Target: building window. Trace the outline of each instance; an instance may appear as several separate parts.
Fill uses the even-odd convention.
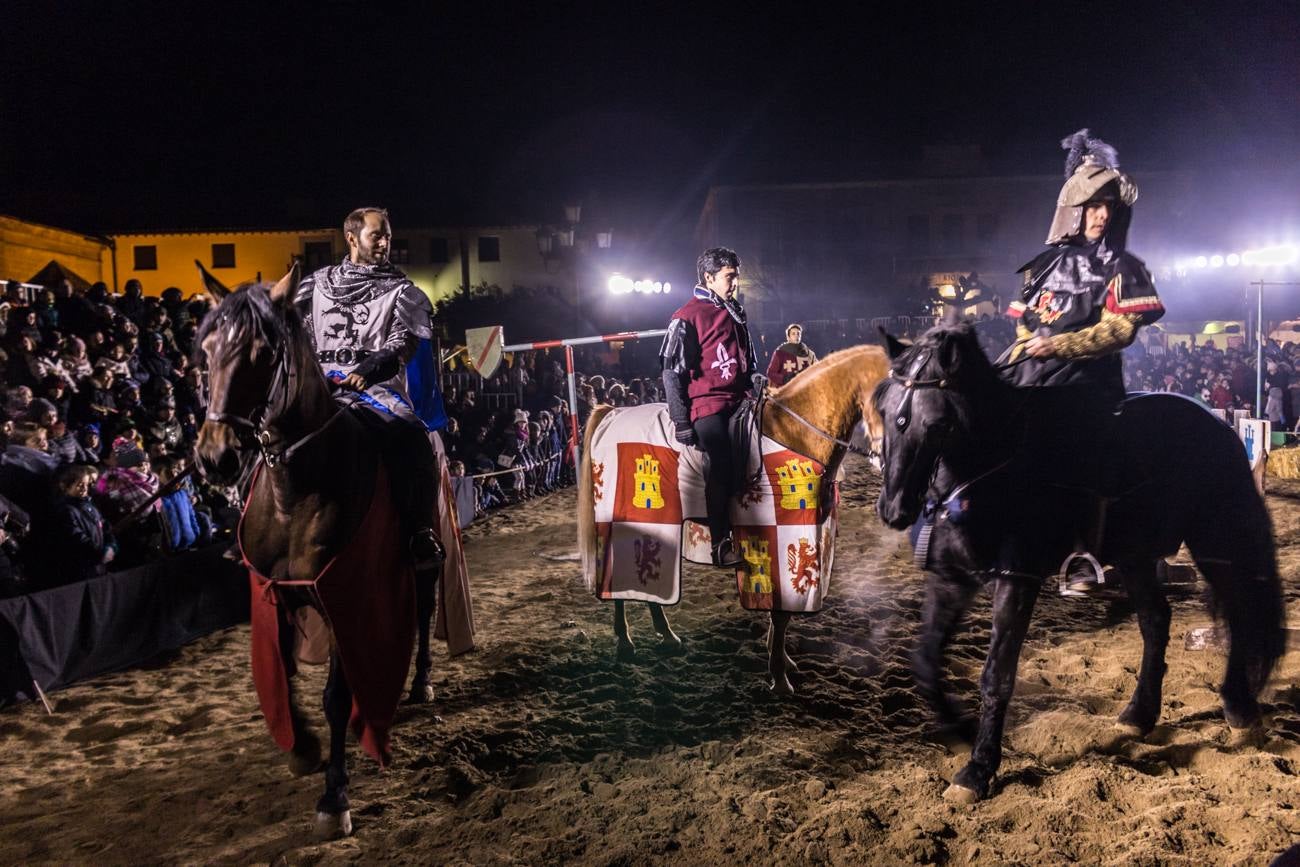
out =
[[[394,238],[391,243],[390,254],[390,261],[395,264],[408,264],[410,260],[409,239],[400,239]]]
[[[449,256],[448,239],[444,237],[434,237],[430,239],[429,256],[430,263],[437,264],[441,264],[449,262]]]
[[[138,245],[133,247],[134,261],[134,270],[138,271],[145,270],[157,270],[157,254],[155,245]]]
[[[988,243],[994,241],[996,237],[999,223],[997,213],[987,213],[985,214],[980,214],[977,219],[977,236],[979,241],[983,243]]]
[[[310,274],[322,268],[330,266],[334,263],[334,259],[331,241],[318,241],[316,242],[305,242],[304,247],[304,261],[306,273]]]
[[[221,244],[212,244],[212,266],[214,269],[219,268],[234,268],[236,263],[235,256],[235,245],[232,243],[225,243]]]
[[[930,240],[929,233],[929,215],[912,215],[907,218],[907,247],[910,252],[917,253],[925,253],[929,251]]]
[[[480,236],[478,239],[478,262],[500,262],[500,238],[496,236]]]

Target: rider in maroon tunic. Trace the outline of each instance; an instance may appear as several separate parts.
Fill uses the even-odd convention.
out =
[[[757,364],[743,309],[735,296],[739,285],[740,260],[735,252],[726,248],[710,248],[697,261],[698,282],[691,299],[673,314],[660,352],[666,397],[677,440],[685,446],[698,446],[708,457],[705,483],[707,508],[714,566],[733,568],[744,563],[731,537],[729,503],[735,477],[728,421],[750,388]]]

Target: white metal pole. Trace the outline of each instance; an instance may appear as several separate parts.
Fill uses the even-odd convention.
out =
[[[1263,373],[1263,334],[1262,299],[1264,288],[1264,282],[1260,281],[1257,285],[1258,290],[1257,301],[1257,318],[1256,327],[1257,349],[1257,378],[1256,399],[1254,417],[1264,419],[1264,412],[1262,391]]]

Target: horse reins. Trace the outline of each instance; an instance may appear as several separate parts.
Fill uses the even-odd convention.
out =
[[[275,372],[267,392],[269,397],[250,413],[250,418],[223,411],[207,411],[206,420],[227,425],[235,429],[240,440],[246,444],[250,438],[256,444],[267,467],[274,467],[282,463],[287,464],[295,453],[330,427],[342,413],[342,408],[336,405],[334,412],[324,424],[280,450],[272,449],[273,437],[267,423],[279,413],[272,414],[271,409],[277,403],[276,396],[278,390],[282,394],[278,404],[286,404],[291,392],[294,375],[283,339],[274,360]]]
[[[760,422],[760,431],[763,406],[769,404],[783,411],[805,427],[819,436],[843,448],[867,458],[874,458],[879,457],[879,453],[873,449],[863,449],[849,442],[835,436],[818,427],[789,407],[770,397],[765,396],[760,399],[756,409]]]

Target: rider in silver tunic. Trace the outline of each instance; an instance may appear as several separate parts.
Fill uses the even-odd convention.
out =
[[[426,426],[413,411],[407,390],[406,365],[422,340],[431,337],[432,306],[422,291],[388,260],[392,232],[386,209],[360,207],[349,214],[343,225],[350,255],[339,264],[318,270],[303,280],[295,300],[304,318],[320,363],[328,378],[356,396],[355,404],[371,411],[364,418],[381,433],[389,480],[417,568],[435,568],[444,555],[436,533],[437,464]]]

